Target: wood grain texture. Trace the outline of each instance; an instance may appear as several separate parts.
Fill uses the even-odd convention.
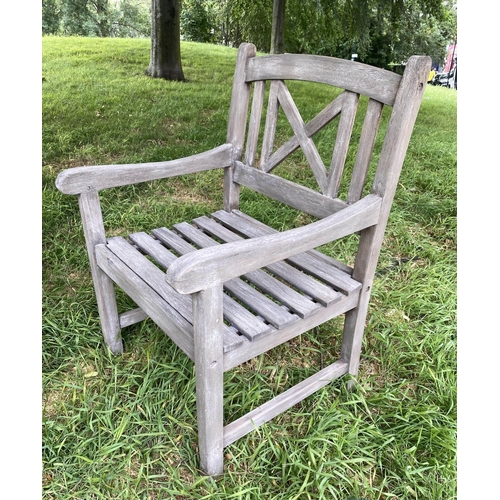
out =
[[[224,289],[231,293],[231,295],[276,328],[281,328],[297,320],[297,316],[273,301],[240,278],[236,277],[232,279],[224,280]],[[174,232],[165,228],[161,228],[153,231],[156,236],[164,242],[169,245],[182,255],[193,255],[205,250],[198,250],[187,241]],[[251,339],[268,331],[268,327],[262,326],[262,329],[241,331]]]
[[[304,227],[294,229],[281,233],[263,236],[255,239],[240,241],[204,249],[182,256],[170,266],[166,276],[167,281],[180,293],[189,293],[228,281],[233,278],[319,246],[370,226],[378,222],[381,201],[377,196],[369,195],[358,202],[337,213]]]
[[[251,85],[245,81],[245,75],[247,64],[249,59],[255,56],[256,52],[256,47],[248,43],[244,43],[239,46],[233,82],[227,132],[227,138],[226,142],[232,145],[231,158],[231,164],[226,166],[231,167],[236,160],[241,160],[243,152]],[[224,188],[223,197],[224,209],[229,210],[239,207],[239,186],[233,181],[233,168],[226,168],[224,171]]]
[[[333,199],[311,189],[270,173],[266,173],[254,168],[249,167],[237,161],[235,168],[234,177],[238,183],[251,189],[315,217],[322,218],[326,217],[348,206],[345,202],[339,199]]]
[[[333,198],[337,197],[340,184],[350,142],[359,99],[359,95],[351,92],[346,92],[345,95],[337,133],[331,162],[328,174],[327,190],[323,193]]]
[[[352,203],[359,200],[362,196],[370,163],[382,113],[383,108],[383,104],[370,98],[368,104],[360,139],[357,153],[350,184],[349,190],[346,201]]]
[[[260,129],[265,90],[265,81],[257,81],[254,86],[252,105],[247,138],[245,157],[245,163],[250,166],[254,166],[256,155]]]
[[[105,342],[113,353],[118,354],[123,353],[123,343],[121,337],[121,328],[115,296],[114,285],[112,281],[109,277],[97,264],[95,249],[97,245],[104,243],[106,239],[98,191],[92,189],[81,194],[78,198],[80,211],[89,261],[92,275],[102,331]]]
[[[168,161],[118,165],[107,165],[76,167],[65,170],[59,174],[56,180],[56,187],[65,194],[78,194],[93,190],[98,191],[103,189],[133,184],[213,169],[227,167],[231,165],[233,153],[231,144],[225,144],[211,150],[185,158]]]
[[[96,255],[99,266],[110,278],[136,302],[160,328],[164,332],[168,332],[168,335],[175,343],[190,359],[194,360],[193,337],[192,325],[163,299],[152,288],[133,272],[115,255],[109,250],[105,244],[96,245]]]
[[[328,306],[340,299],[339,293],[303,272],[285,262],[279,262],[266,266],[266,269],[286,283],[302,292],[316,302],[324,306]],[[228,229],[211,218],[207,217],[201,217],[194,220],[195,223],[206,231],[224,242],[241,241],[243,237]]]
[[[223,319],[222,315],[223,295],[222,287],[218,286],[193,294],[195,370],[196,374],[196,396],[198,431],[198,442],[200,461],[200,467],[207,475],[217,475],[223,473],[223,335],[222,331]]]
[[[217,283],[223,283],[248,272],[288,258],[370,226],[378,222],[381,201],[377,196],[369,195],[358,202],[337,213],[304,227],[294,229],[281,233],[263,236],[254,239],[228,243],[219,247],[202,249],[184,256],[175,261],[167,272],[167,280],[179,293],[191,293]]]
[[[247,81],[264,80],[302,80],[328,84],[367,96],[389,105],[394,103],[401,76],[389,71],[364,64],[330,57],[302,54],[283,54],[252,58],[249,62],[246,77]]]
[[[327,176],[325,167],[313,141],[308,135],[305,130],[305,124],[297,108],[289,91],[283,82],[278,82],[278,98],[281,106],[288,120],[305,156],[323,194],[327,188]]]
[[[353,272],[353,278],[363,283],[358,307],[346,314],[341,353],[341,358],[349,362],[349,374],[357,375],[365,323],[373,280],[395,192],[411,135],[424,93],[431,64],[431,58],[424,56],[412,56],[408,61],[390,118],[376,172],[372,188],[372,192],[381,196],[383,200],[380,213],[380,221],[376,226],[368,228],[361,232],[359,245]]]
[[[340,114],[344,97],[344,92],[330,103],[319,113],[305,125],[304,130],[307,137],[311,137],[331,122],[336,117]],[[265,162],[261,161],[259,168],[266,172],[270,172],[286,158],[300,147],[299,138],[295,135],[276,150],[273,154],[269,156]]]
[[[123,352],[119,329],[150,317],[195,364],[200,468],[208,475],[223,473],[223,448],[278,415],[342,375],[357,373],[374,275],[394,195],[427,80],[431,62],[429,57],[413,56],[408,61],[403,76],[355,62],[322,56],[285,54],[257,57],[254,44],[242,44],[238,52],[228,124],[226,144],[193,156],[163,162],[71,168],[60,173],[55,183],[62,193],[79,195],[80,210],[104,338],[113,353]],[[122,237],[106,238],[98,190],[197,172],[224,167],[224,209],[188,222]],[[345,317],[339,360],[233,422],[223,427],[223,373],[344,313]],[[281,233],[238,210],[241,185],[316,217],[320,220]],[[331,85],[345,90],[306,124],[286,85],[286,80],[304,80]],[[272,174],[272,170],[299,147],[303,150],[319,186],[320,193]],[[338,198],[339,187],[350,168],[345,168],[360,94],[369,99],[346,201]],[[353,268],[319,252],[317,247],[354,233],[361,234]],[[330,168],[326,169],[311,137],[335,118],[340,118]],[[363,195],[368,172],[384,105],[393,106],[370,193]],[[275,135],[280,107],[291,125],[293,136],[275,150]],[[116,283],[139,307],[119,314],[114,293]],[[258,153],[266,80],[271,82],[259,164]],[[242,160],[252,84],[254,89],[244,164]]]
[[[244,337],[237,335],[230,329],[224,327],[224,348],[225,352],[238,346],[244,342],[245,338],[251,339],[267,333],[274,328],[267,323],[261,317],[257,317],[227,294],[223,298],[224,304],[224,318],[241,333]],[[145,233],[136,233],[128,236],[138,247],[166,270],[177,257],[161,243],[161,237],[163,235],[163,240],[168,244],[169,240],[173,242],[179,253],[184,254],[195,249],[176,235],[164,228],[152,232],[160,236],[159,240]],[[185,317],[192,322],[190,300],[188,305],[183,305],[187,309]],[[161,279],[165,279],[163,273]]]

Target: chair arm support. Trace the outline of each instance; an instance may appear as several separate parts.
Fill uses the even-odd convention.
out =
[[[225,282],[233,278],[309,250],[371,226],[378,222],[382,201],[381,197],[374,195],[368,195],[359,201],[336,213],[306,226],[282,232],[201,249],[178,258],[169,268],[166,275],[167,282],[180,293],[187,294],[206,289]]]
[[[225,144],[213,149],[194,155],[169,161],[133,164],[125,164],[76,167],[62,171],[56,179],[56,187],[65,194],[78,194],[92,189],[99,190],[181,175],[207,170],[232,166],[232,144]]]

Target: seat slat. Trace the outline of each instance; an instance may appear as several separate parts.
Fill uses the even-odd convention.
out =
[[[263,295],[250,285],[239,278],[235,278],[225,283],[223,287],[237,299],[276,328],[280,329],[289,324],[298,320],[298,316],[289,312],[284,308],[280,306],[267,297]],[[170,246],[182,255],[196,250],[196,248],[172,231],[165,228],[152,230],[153,234],[166,244]],[[267,332],[266,331],[256,332],[249,332],[252,338]]]
[[[318,250],[312,249],[306,253],[316,256],[318,259],[323,260],[346,273],[352,276],[353,268],[331,257],[324,254]],[[234,213],[243,218],[247,220],[256,226],[260,228],[268,234],[274,233],[277,231],[258,220],[253,218],[245,213],[235,209]],[[347,204],[344,204],[344,208],[348,206]]]
[[[232,298],[225,294],[223,298],[224,304],[224,318],[238,330],[243,335],[249,339],[268,333],[275,329],[273,327],[251,313]],[[158,240],[145,233],[135,233],[128,236],[139,248],[150,256],[160,265],[167,269],[170,263],[177,258]],[[179,241],[177,244],[180,249],[181,244]],[[236,342],[236,336],[233,341]]]
[[[191,301],[188,296],[184,296],[175,291],[165,280],[165,274],[155,265],[147,259],[131,244],[121,237],[115,237],[107,239],[107,247],[124,262],[127,266],[147,283],[166,301],[173,307],[188,321],[192,324],[192,306]]]
[[[130,234],[128,237],[136,246],[146,253],[165,269],[168,269],[171,263],[176,260],[176,256],[161,244],[161,242],[144,232]]]
[[[114,254],[106,244],[100,244],[95,246],[96,252],[96,260],[99,267],[105,271],[107,275],[131,297],[142,310],[146,312],[157,325],[192,359],[194,359],[193,338],[193,329],[191,324],[173,307],[167,302],[142,279],[135,273],[118,257]]]
[[[322,305],[326,307],[341,299],[341,294],[285,262],[282,261],[265,267],[271,272],[294,287],[300,290],[308,296]],[[221,224],[208,217],[201,217],[193,220],[195,223],[211,234],[225,242],[237,241],[243,239],[241,236],[233,232]]]
[[[347,295],[354,292],[360,288],[361,284],[352,279],[350,275],[343,271],[310,253],[304,252],[286,260],[306,272],[325,282],[333,287],[337,290]],[[253,224],[250,217],[240,217],[239,212],[235,211],[231,213],[224,211],[217,211],[212,215],[219,221],[236,231],[248,237],[258,237],[269,233],[259,224]]]
[[[306,317],[315,312],[321,305],[304,296],[269,274],[262,270],[257,270],[246,274],[243,277],[266,293],[285,305],[302,318]],[[189,224],[185,223],[181,223],[173,227],[194,243],[202,248],[219,244],[206,234]]]
[[[108,239],[107,246],[115,255],[157,293],[192,325],[193,318],[192,313],[192,303],[189,297],[178,293],[165,281],[165,274],[122,237],[115,237]],[[244,338],[240,336],[224,324],[224,352],[228,352],[244,342]]]

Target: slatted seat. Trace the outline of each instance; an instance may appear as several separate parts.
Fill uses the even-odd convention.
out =
[[[394,194],[430,68],[430,58],[418,56],[410,58],[403,76],[354,62],[328,57],[290,54],[256,57],[254,45],[243,43],[238,52],[226,143],[209,151],[186,158],[156,163],[79,167],[61,172],[56,183],[61,192],[78,196],[103,333],[107,346],[118,355],[123,349],[120,330],[149,317],[195,363],[200,469],[211,476],[223,473],[223,448],[344,374],[357,375],[363,334],[374,275]],[[223,373],[340,315],[345,315],[341,349],[335,362],[238,419],[223,425]],[[224,169],[224,205],[221,210],[164,228],[159,220],[157,229],[131,234],[126,237],[106,237],[98,193],[104,189],[218,168]],[[276,231],[263,220],[250,217],[240,205],[240,189],[250,189],[302,212],[315,220],[286,231]],[[307,81],[340,89],[317,115],[305,123],[288,85],[289,80]],[[318,251],[320,246],[351,235],[357,235],[357,248],[352,267]],[[312,173],[306,186],[281,175],[292,154],[301,150]],[[331,136],[332,150],[330,165],[326,165],[317,148],[314,136],[334,121],[338,125]],[[378,160],[372,157],[384,106],[393,107]],[[138,305],[133,310],[118,312],[114,287],[119,287]],[[366,109],[359,140],[353,141],[353,129],[359,108]],[[291,136],[277,144],[276,136],[282,117],[287,120]],[[355,159],[345,169],[352,143],[357,141]],[[361,97],[368,100],[365,108],[359,105]]]
[[[293,256],[287,261],[280,261],[224,283],[224,353],[243,347],[236,358],[245,361],[246,343],[258,339],[272,347],[282,343],[279,333],[284,330],[289,337],[297,331],[294,326],[301,319],[317,316],[324,322],[326,310],[330,308],[332,317],[338,315],[339,308],[344,308],[356,301],[362,284],[351,278],[352,269],[318,252],[310,251]],[[239,211],[231,213],[220,211],[209,217],[196,218],[191,224],[183,223],[175,225],[172,230],[165,228],[154,229],[149,235],[143,232],[129,235],[128,239],[115,236],[97,248],[97,262],[139,305],[146,300],[154,300],[178,312],[185,327],[186,340],[180,344],[192,359],[193,317],[191,300],[185,295],[180,294],[165,281],[165,272],[179,256],[207,247],[273,233],[272,229]],[[144,283],[139,287],[128,285],[139,279]],[[145,290],[149,290],[148,299]]]

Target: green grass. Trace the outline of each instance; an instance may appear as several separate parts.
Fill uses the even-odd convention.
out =
[[[236,49],[191,43],[182,44],[183,67],[188,83],[153,80],[143,75],[149,60],[148,40],[63,38],[43,38],[43,399],[43,499],[334,499],[450,500],[456,498],[456,92],[443,88],[427,87],[391,215],[368,318],[358,388],[350,393],[341,379],[225,449],[225,475],[217,480],[200,475],[198,470],[193,365],[150,321],[124,329],[125,354],[113,357],[103,346],[76,198],[60,194],[53,183],[60,170],[76,165],[155,161],[201,152],[224,142]],[[212,171],[203,174],[102,192],[105,221],[112,235],[174,223],[221,207],[222,174]],[[225,416],[229,421],[313,372],[320,363],[329,361],[340,342],[340,324],[335,321],[225,375]],[[279,228],[292,227],[304,221],[293,211],[244,191],[245,209]],[[304,117],[312,116],[326,94],[306,92],[298,85],[291,86]],[[349,259],[351,240],[324,249]],[[299,159],[292,175],[307,178]],[[119,295],[120,307],[130,305],[125,295]]]

